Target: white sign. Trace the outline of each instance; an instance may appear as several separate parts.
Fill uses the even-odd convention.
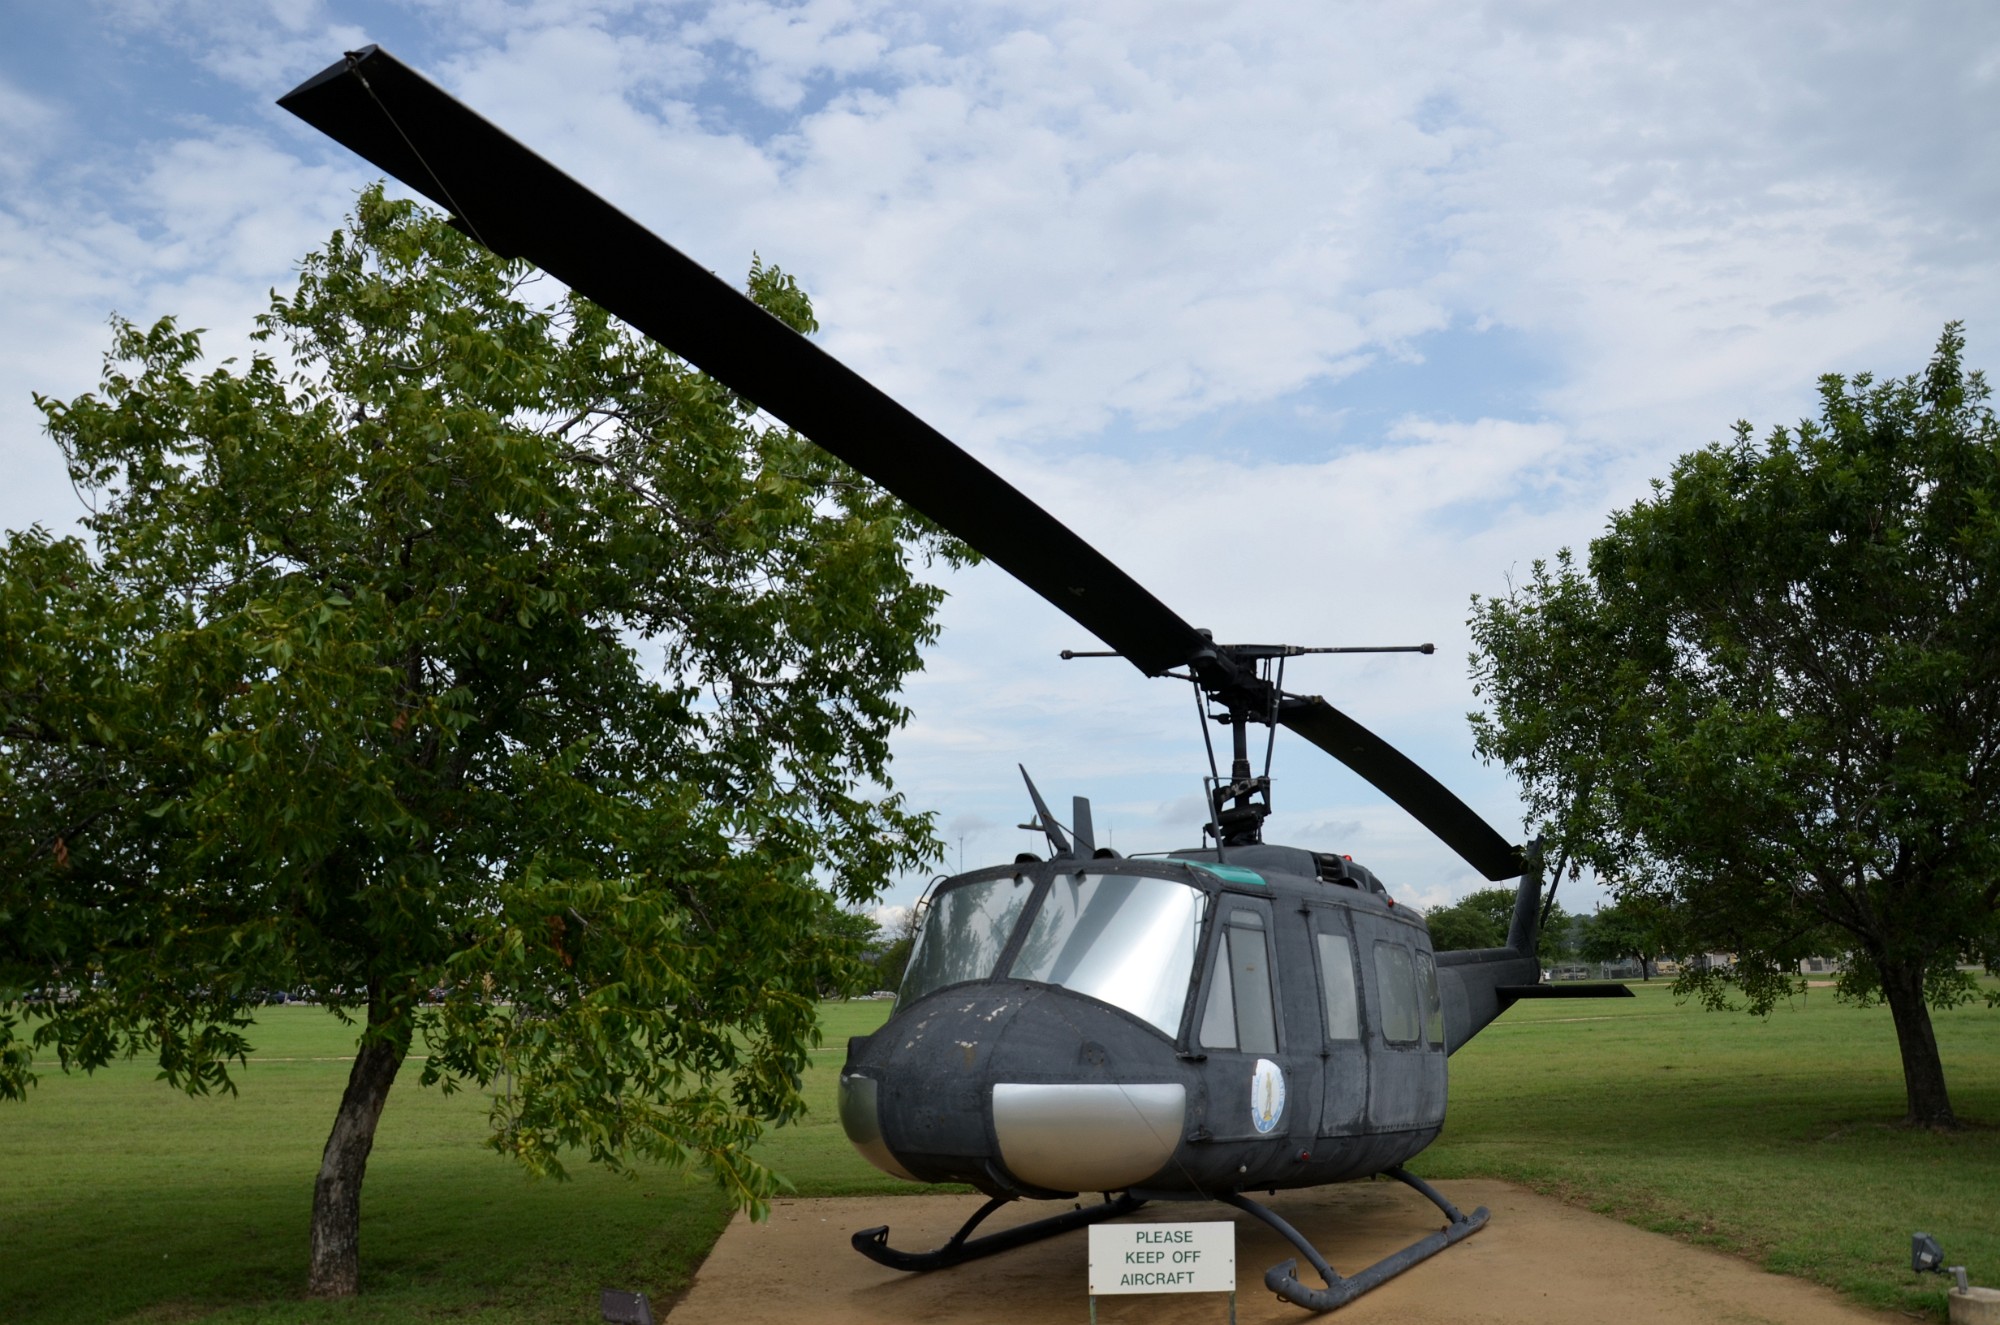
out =
[[[1187,1224],[1097,1224],[1089,1227],[1089,1291],[1092,1296],[1135,1293],[1234,1292],[1236,1285],[1234,1250],[1235,1225],[1231,1221]]]

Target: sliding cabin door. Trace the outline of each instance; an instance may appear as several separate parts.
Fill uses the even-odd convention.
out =
[[[1418,942],[1412,927],[1357,912],[1351,916],[1362,984],[1371,1009],[1368,1050],[1370,1082],[1367,1105],[1368,1131],[1389,1132],[1436,1127],[1444,1117],[1446,1074],[1442,1019],[1433,960],[1427,946]]]
[[[1368,1094],[1368,1071],[1362,991],[1351,926],[1345,909],[1314,905],[1309,907],[1309,924],[1319,999],[1318,1029],[1321,1035],[1322,1089],[1318,1134],[1325,1136],[1352,1135],[1363,1130]]]

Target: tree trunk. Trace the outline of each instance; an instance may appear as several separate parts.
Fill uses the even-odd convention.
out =
[[[366,1164],[386,1097],[409,1047],[407,1025],[396,1027],[403,1010],[392,1013],[376,998],[371,998],[368,1031],[361,1040],[316,1180],[311,1223],[308,1296],[325,1298],[354,1296],[359,1288],[360,1195]]]
[[[1877,961],[1884,997],[1890,1010],[1897,1035],[1905,1079],[1908,1109],[1905,1125],[1955,1130],[1957,1123],[1948,1098],[1942,1066],[1924,993],[1924,971],[1920,964]]]

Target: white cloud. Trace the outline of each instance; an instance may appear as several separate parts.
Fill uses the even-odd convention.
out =
[[[809,78],[862,74],[874,68],[890,48],[886,35],[868,28],[885,17],[879,7],[858,5],[844,0],[809,0],[802,4],[779,6],[743,2],[719,4],[687,27],[683,36],[691,43],[723,42],[745,53],[747,68],[743,82],[762,104],[778,110],[793,110],[803,100]]]
[[[1990,236],[2000,182],[1990,124],[2000,109],[2000,11],[1895,9],[1856,3],[1631,7],[1554,3],[986,4],[430,0],[395,12],[398,53],[698,258],[734,278],[755,250],[804,278],[827,322],[824,343],[1068,520],[1184,615],[1225,635],[1324,643],[1437,641],[1440,657],[1303,662],[1292,675],[1409,749],[1507,831],[1517,813],[1503,777],[1468,759],[1465,604],[1564,543],[1581,543],[1672,459],[1745,415],[1764,425],[1809,409],[1822,370],[1913,370],[1947,317],[1969,318],[1974,362],[1991,362],[2000,280]],[[0,329],[0,411],[9,477],[0,524],[16,525],[68,500],[23,403],[28,385],[65,393],[91,384],[109,310],[211,325],[221,348],[375,172],[272,113],[269,98],[366,38],[344,9],[298,0],[222,9],[156,0],[113,5],[128,53],[193,51],[241,101],[236,119],[162,78],[152,119],[103,142],[77,130],[88,104],[10,74],[0,90],[0,278],[16,316]],[[1026,809],[1013,762],[1024,759],[1054,798],[1088,791],[1126,842],[1184,824],[1202,760],[1186,697],[1110,663],[1056,664],[1054,651],[1090,641],[990,567],[954,577],[948,637],[917,681],[897,786],[967,829],[967,853],[1011,851]],[[1280,823],[1362,844],[1397,889],[1469,886],[1464,869],[1366,787],[1281,749]],[[1433,373],[1387,405],[1367,395],[1450,330],[1478,352],[1481,330],[1530,339],[1546,361],[1532,387],[1502,406]],[[1231,420],[1300,400],[1283,444]],[[1145,431],[1194,421],[1205,440],[1147,456]]]
[[[60,119],[59,110],[42,100],[0,79],[0,180],[11,185],[24,178],[32,168],[45,159]]]
[[[209,329],[204,341],[210,363],[250,353],[251,316],[265,305],[268,289],[288,283],[302,254],[324,239],[352,199],[355,185],[329,167],[305,165],[253,132],[232,126],[210,126],[205,132],[135,150],[101,154],[0,200],[0,275],[12,314],[0,327],[0,450],[10,481],[0,495],[0,529],[39,523],[64,528],[79,512],[55,449],[43,435],[31,394],[67,397],[95,388],[113,313],[142,324],[172,314],[183,327]]]
[[[334,21],[324,0],[249,0],[220,7],[194,0],[97,0],[91,7],[127,41],[150,39],[168,44],[192,56],[203,69],[268,100],[301,74],[329,64],[343,51],[366,45],[370,38],[363,28]]]
[[[868,913],[875,922],[883,934],[898,938],[909,923],[913,910],[912,906],[891,904],[878,906]]]

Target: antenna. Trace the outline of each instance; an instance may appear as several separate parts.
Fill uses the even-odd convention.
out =
[[[1065,837],[1059,824],[1055,821],[1038,789],[1027,772],[1024,765],[1017,765],[1022,775],[1036,812],[1035,822],[1021,827],[1031,830],[1039,829],[1049,841],[1053,855],[1058,857],[1071,856],[1075,854],[1069,841]]]

